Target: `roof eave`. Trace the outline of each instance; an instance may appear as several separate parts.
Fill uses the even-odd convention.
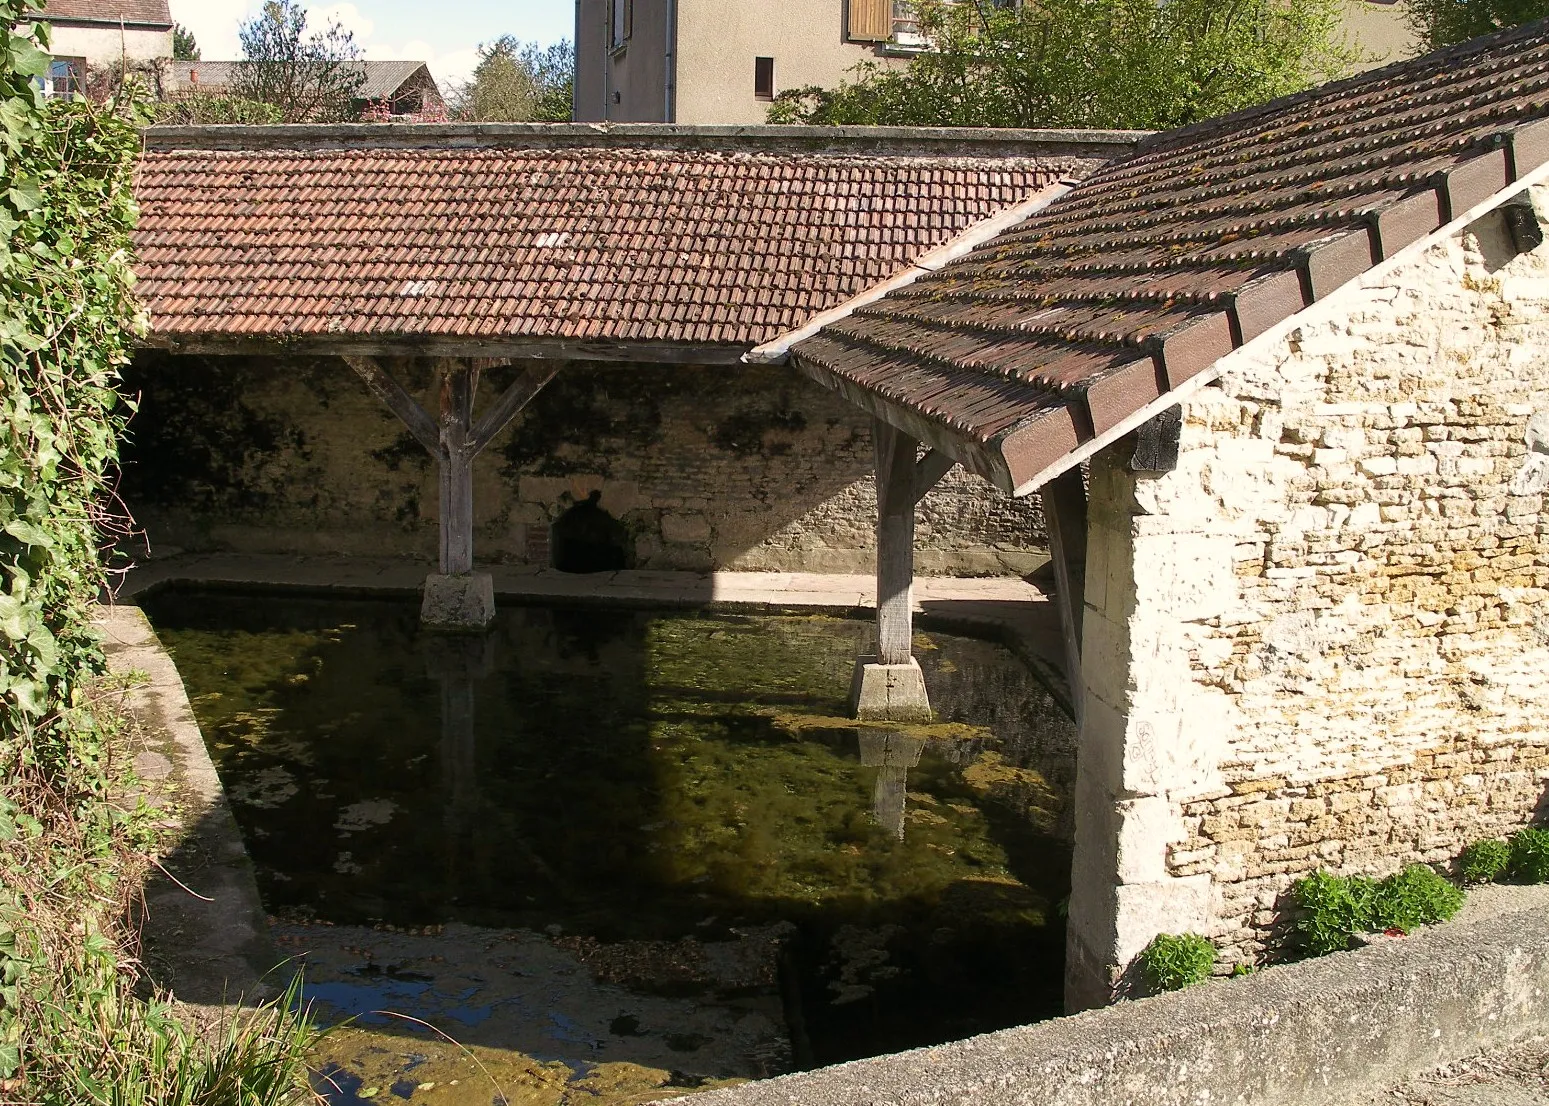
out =
[[[1413,261],[1436,244],[1448,240],[1530,188],[1549,182],[1549,118],[1518,128],[1508,149],[1526,165],[1529,156],[1542,162],[1526,172],[1508,174],[1515,177],[1482,200],[1473,203],[1435,229],[1403,245],[1308,304],[1273,323],[1266,323],[1262,330],[1144,406],[1052,462],[1039,467],[1017,466],[1012,467],[1013,494],[1019,497],[1033,493],[1063,473],[1083,463],[1166,410],[1182,402],[1241,363],[1253,361],[1285,339],[1292,330],[1339,315],[1356,291],[1388,280],[1394,271]]]

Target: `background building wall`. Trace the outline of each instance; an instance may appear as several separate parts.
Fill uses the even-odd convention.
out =
[[[1085,626],[1085,720],[1080,749],[1069,967],[1072,1002],[1101,1003],[1136,954],[1158,932],[1200,931],[1222,946],[1224,963],[1257,958],[1277,941],[1292,881],[1317,869],[1384,874],[1410,861],[1447,862],[1472,840],[1506,833],[1549,811],[1549,521],[1542,512],[1549,481],[1549,247],[1516,257],[1499,212],[1393,273],[1342,293],[1329,321],[1307,323],[1261,353],[1234,357],[1221,381],[1187,401],[1179,470],[1158,478],[1129,475],[1116,449],[1094,462]]]
[[[599,505],[625,525],[637,568],[872,572],[875,504],[869,419],[791,369],[768,367],[568,366],[475,463],[476,556],[483,562],[549,564],[549,529],[562,512],[600,492]],[[130,390],[142,398],[126,457],[123,496],[151,538],[153,554],[175,549],[433,557],[437,546],[438,476],[428,455],[343,363],[332,359],[197,358],[146,352],[127,375]],[[923,501],[919,514],[917,563],[922,574],[1026,574],[1047,560],[1037,500],[1012,500],[959,468]],[[398,366],[394,371],[428,407],[434,404],[429,367]],[[513,370],[488,373],[479,396],[490,403]]]
[[[173,49],[171,29],[159,30],[128,28],[122,31],[117,27],[87,27],[54,24],[51,29],[50,55],[57,57],[84,57],[93,68],[107,68],[126,58],[133,61],[172,58]]]
[[[692,124],[764,123],[770,102],[754,97],[754,69],[757,56],[774,58],[775,92],[811,85],[834,87],[849,77],[851,68],[863,61],[902,65],[902,59],[880,58],[873,43],[853,43],[847,39],[846,4],[840,0],[785,0],[781,3],[716,3],[712,0],[680,0],[677,122]]]

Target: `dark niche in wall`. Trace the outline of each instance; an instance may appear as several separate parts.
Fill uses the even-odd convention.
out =
[[[564,572],[585,573],[623,570],[630,567],[633,560],[630,536],[625,525],[600,506],[601,491],[593,491],[588,499],[575,503],[554,522],[551,533],[551,545],[554,568]]]

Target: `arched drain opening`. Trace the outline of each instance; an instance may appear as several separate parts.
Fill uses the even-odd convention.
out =
[[[593,491],[587,500],[575,503],[554,522],[551,532],[553,567],[560,571],[574,573],[589,573],[621,570],[629,567],[631,552],[629,535],[626,526],[600,506],[601,491]]]

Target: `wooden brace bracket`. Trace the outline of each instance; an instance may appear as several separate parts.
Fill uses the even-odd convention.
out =
[[[421,445],[439,461],[447,461],[454,450],[470,459],[483,451],[490,443],[560,371],[562,364],[538,364],[525,369],[480,418],[467,428],[460,443],[445,443],[441,426],[392,376],[375,357],[350,355],[343,358],[378,397],[389,407]],[[478,369],[509,363],[502,361],[493,361],[470,367],[472,386],[476,387]],[[449,378],[443,378],[442,388],[449,386]]]
[[[1136,474],[1160,474],[1176,470],[1179,461],[1182,414],[1181,406],[1172,406],[1139,427],[1135,432],[1135,448],[1129,469]]]

